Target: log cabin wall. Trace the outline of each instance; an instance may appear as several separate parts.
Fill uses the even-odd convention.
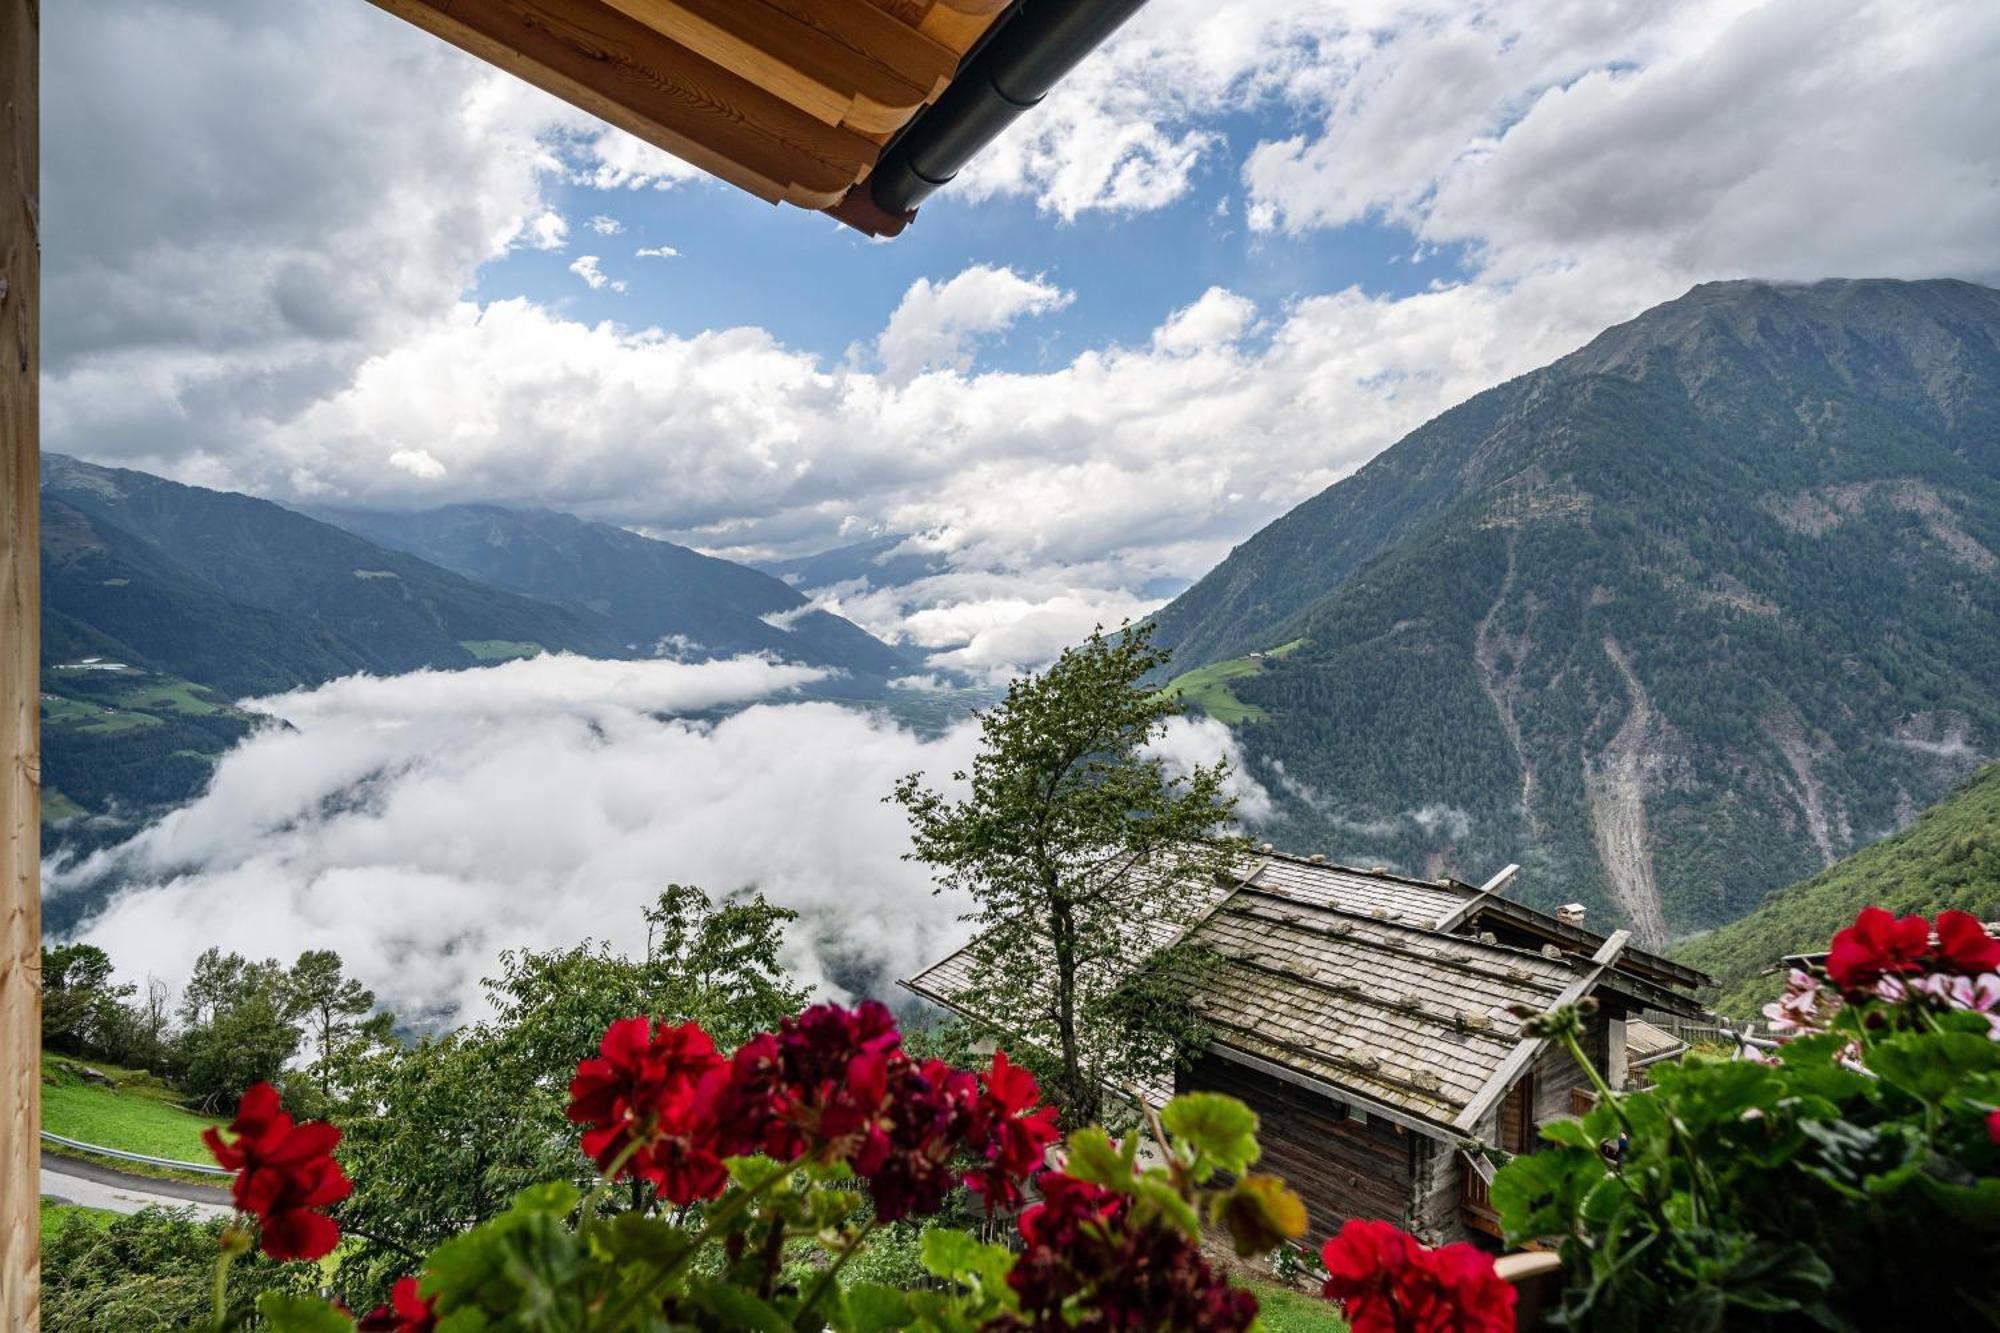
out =
[[[1217,1091],[1240,1099],[1260,1117],[1259,1141],[1264,1152],[1257,1169],[1281,1176],[1305,1201],[1310,1220],[1310,1236],[1315,1246],[1353,1217],[1387,1220],[1407,1227],[1416,1171],[1426,1138],[1379,1120],[1351,1116],[1340,1103],[1212,1055],[1206,1055],[1177,1077],[1176,1091]]]
[[[1407,1230],[1427,1247],[1475,1239],[1462,1207],[1464,1162],[1455,1145],[1420,1135],[1412,1135],[1414,1149]]]
[[[1533,1115],[1535,1126],[1579,1113],[1578,1095],[1590,1096],[1594,1090],[1588,1076],[1564,1047],[1552,1045],[1536,1060],[1531,1070]],[[1592,1016],[1581,1043],[1586,1055],[1601,1074],[1609,1071],[1611,1013],[1605,1009]],[[1537,1134],[1532,1141],[1540,1142]]]

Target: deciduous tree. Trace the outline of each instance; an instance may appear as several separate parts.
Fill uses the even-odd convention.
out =
[[[1002,703],[981,717],[982,747],[970,771],[952,775],[970,793],[957,800],[925,786],[921,773],[903,779],[893,796],[910,814],[915,858],[935,868],[940,887],[965,891],[977,901],[979,977],[965,1005],[1014,1043],[1028,1043],[1052,1059],[1051,1090],[1069,1124],[1099,1119],[1104,1086],[1154,1078],[1169,1059],[1185,1010],[1148,964],[1210,905],[1242,847],[1227,831],[1234,804],[1224,760],[1176,776],[1150,747],[1181,706],[1145,683],[1168,661],[1144,625],[1109,638],[1097,631],[1042,674],[1014,681]]]

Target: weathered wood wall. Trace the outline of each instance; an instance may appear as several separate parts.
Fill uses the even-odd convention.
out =
[[[1263,1155],[1257,1168],[1283,1177],[1307,1204],[1314,1243],[1333,1234],[1350,1217],[1381,1219],[1408,1226],[1414,1146],[1422,1137],[1378,1120],[1349,1119],[1340,1105],[1325,1098],[1215,1056],[1205,1056],[1177,1078],[1177,1090],[1215,1091],[1239,1098],[1258,1114]]]
[[[40,911],[39,724],[38,353],[39,289],[38,236],[38,83],[39,17],[37,0],[0,0],[0,498],[0,751],[0,821],[6,828],[0,851],[0,1328],[10,1333],[33,1333],[39,1323]]]

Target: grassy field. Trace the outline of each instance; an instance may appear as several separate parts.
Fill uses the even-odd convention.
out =
[[[226,705],[208,690],[180,678],[162,676],[152,678],[152,682],[126,692],[119,701],[127,708],[151,711],[166,709],[199,716],[226,711]]]
[[[159,724],[159,720],[147,714],[112,708],[88,701],[44,693],[41,699],[42,719],[45,726],[71,725],[88,734],[110,734]]]
[[[89,1067],[116,1079],[117,1087],[104,1087],[84,1080],[78,1072],[83,1062],[44,1052],[43,1128],[51,1133],[105,1147],[193,1163],[206,1163],[210,1158],[199,1137],[204,1129],[221,1122],[189,1112],[178,1104],[173,1091],[151,1074],[92,1063]]]
[[[461,641],[460,646],[480,660],[494,662],[535,657],[543,652],[542,646],[534,642],[495,640]]]
[[[1238,1284],[1252,1290],[1258,1298],[1261,1327],[1268,1333],[1346,1333],[1348,1326],[1330,1302],[1299,1290],[1262,1281],[1238,1279]]]
[[[1229,682],[1260,673],[1263,668],[1262,660],[1250,656],[1207,665],[1176,677],[1167,684],[1164,692],[1178,697],[1226,725],[1232,726],[1264,718],[1263,711],[1238,699]],[[1265,653],[1264,658],[1281,658],[1297,650],[1304,640],[1295,640]]]
[[[41,811],[42,822],[50,823],[76,817],[87,813],[84,809],[54,788],[45,787],[42,792]]]

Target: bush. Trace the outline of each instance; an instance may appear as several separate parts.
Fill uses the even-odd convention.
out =
[[[1583,1118],[1544,1127],[1549,1149],[1512,1160],[1498,1174],[1491,1192],[1513,1242],[1559,1237],[1569,1285],[1552,1322],[1566,1328],[1730,1330],[2000,1327],[1992,1279],[2000,1260],[2000,975],[2000,947],[1961,912],[1903,922],[1871,908],[1836,938],[1824,974],[1794,974],[1789,995],[1769,1012],[1792,1036],[1774,1056],[1748,1051],[1736,1060],[1697,1056],[1658,1070],[1654,1088],[1621,1097],[1600,1086],[1600,1103]],[[1574,1016],[1558,1012],[1536,1022],[1577,1054]]]

